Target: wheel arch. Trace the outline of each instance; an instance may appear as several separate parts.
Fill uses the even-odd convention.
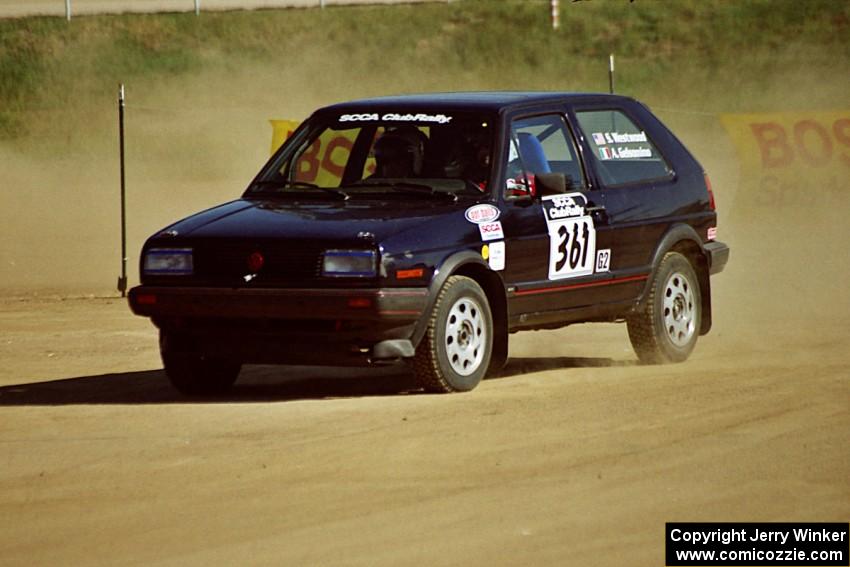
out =
[[[701,239],[692,226],[683,223],[672,226],[663,236],[653,252],[650,276],[639,297],[636,307],[638,310],[642,308],[649,293],[650,287],[661,262],[665,255],[669,252],[678,252],[687,258],[696,272],[700,290],[702,316],[699,334],[704,335],[710,331],[712,324],[711,294],[709,274],[710,270],[708,258]]]
[[[418,323],[414,332],[412,342],[417,348],[427,330],[428,317],[426,315],[433,310],[439,291],[450,276],[455,275],[469,277],[481,286],[487,298],[493,321],[494,338],[490,369],[502,367],[507,360],[508,334],[507,300],[503,280],[499,274],[491,269],[478,253],[465,251],[450,256],[442,263],[436,272],[429,287],[429,297],[422,317]]]

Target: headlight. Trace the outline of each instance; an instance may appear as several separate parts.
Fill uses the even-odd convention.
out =
[[[323,257],[323,263],[322,272],[323,276],[334,277],[376,277],[376,254],[374,251],[358,250],[326,250]]]
[[[191,248],[176,248],[172,249],[160,248],[151,248],[145,255],[143,269],[144,273],[150,275],[191,275],[193,272],[193,257]]]

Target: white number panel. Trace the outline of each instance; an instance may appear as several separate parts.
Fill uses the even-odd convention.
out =
[[[596,260],[596,233],[592,218],[585,213],[586,199],[581,193],[543,197],[543,206],[549,234],[550,246],[548,278],[553,280],[577,277],[593,274]]]

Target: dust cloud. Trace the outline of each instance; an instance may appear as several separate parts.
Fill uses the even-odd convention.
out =
[[[270,119],[303,119],[320,106],[356,97],[441,89],[481,88],[474,81],[463,86],[461,78],[433,79],[412,76],[400,82],[387,79],[355,80],[340,62],[312,61],[309,54],[296,63],[254,64],[126,85],[126,174],[128,275],[130,286],[138,282],[138,254],[145,239],[157,230],[189,214],[238,197],[269,155],[272,135]],[[28,139],[14,143],[0,141],[0,232],[0,294],[114,294],[121,269],[120,236],[120,195],[117,84],[102,84],[102,93],[96,102],[69,102],[68,107],[33,114]]]
[[[270,118],[304,118],[309,95],[300,103],[277,88],[264,89],[266,100],[260,101],[243,87],[250,82],[247,72],[238,77],[209,74],[152,83],[128,84],[126,108],[126,173],[128,273],[131,285],[138,281],[138,253],[146,237],[171,222],[199,210],[238,197],[269,154],[271,135]],[[4,238],[0,239],[0,289],[6,292],[113,293],[121,267],[120,238],[120,189],[117,97],[110,102],[107,98],[91,126],[70,131],[61,125],[38,124],[35,139],[20,145],[0,144],[0,169],[3,173],[0,218]],[[55,129],[63,132],[63,144],[52,138]],[[87,109],[68,108],[69,115]]]
[[[318,106],[344,99],[396,92],[473,89],[485,86],[478,79],[409,77],[398,81],[349,81],[343,68],[310,75],[303,73],[307,61],[296,67],[262,64],[127,85],[126,127],[127,173],[128,274],[130,286],[138,282],[138,253],[145,238],[168,223],[207,207],[238,197],[269,154],[271,137],[270,119],[303,119]],[[104,95],[97,110],[86,106],[64,110],[76,126],[72,131],[42,123],[30,142],[0,145],[0,167],[3,189],[0,193],[0,294],[113,294],[121,267],[120,248],[117,102]],[[656,111],[696,154],[712,178],[718,202],[720,239],[731,244],[732,256],[726,272],[713,279],[716,328],[751,330],[755,336],[779,319],[805,322],[809,315],[847,314],[850,304],[846,284],[850,271],[849,254],[842,248],[850,235],[845,217],[850,205],[850,188],[845,177],[840,187],[802,187],[769,203],[738,188],[739,166],[735,150],[715,115],[686,115],[660,108]],[[748,106],[738,98],[729,97],[714,104],[738,111]],[[753,111],[784,110],[776,100],[753,107]],[[782,84],[781,76],[764,76],[764,84]],[[47,140],[57,128],[62,142]],[[653,106],[651,93],[637,94]]]

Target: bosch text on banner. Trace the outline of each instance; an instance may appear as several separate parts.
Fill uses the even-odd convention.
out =
[[[737,198],[756,205],[792,204],[811,202],[813,190],[821,201],[850,191],[850,110],[823,112],[794,112],[751,114],[724,114],[719,118],[736,147],[741,165],[740,190]]]

